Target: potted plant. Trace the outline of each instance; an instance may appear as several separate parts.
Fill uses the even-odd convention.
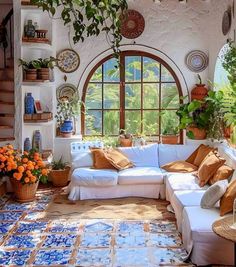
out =
[[[191,101],[194,100],[203,100],[208,94],[208,90],[205,85],[205,84],[202,83],[201,75],[197,74],[198,82],[191,92]]]
[[[72,101],[70,102],[67,97],[63,97],[62,99],[61,97],[57,105],[57,113],[55,117],[57,119],[57,123],[58,127],[60,130],[60,135],[63,137],[71,137],[72,133],[74,129],[74,121],[76,117],[80,114],[80,110],[81,102],[77,97]]]
[[[45,165],[39,153],[34,150],[30,150],[29,152],[23,152],[23,154],[18,150],[13,149],[12,145],[8,145],[0,148],[0,172],[5,175],[9,177],[15,196],[17,201],[22,202],[28,202],[34,200],[39,181],[46,183],[47,179],[48,170]]]
[[[24,80],[37,80],[37,70],[40,69],[40,62],[37,60],[33,60],[29,62],[22,60],[24,59],[19,59],[20,64],[18,65],[21,66],[22,66],[24,73]]]
[[[118,140],[120,146],[123,147],[130,147],[132,146],[133,138],[132,134],[128,133],[126,133],[126,132],[123,128],[122,130],[121,128],[120,133]]]
[[[53,57],[49,57],[51,58],[44,58],[46,59],[39,58],[38,60],[40,67],[38,70],[38,79],[43,80],[50,80],[50,74],[49,70],[54,68],[55,62],[58,60]]]
[[[70,170],[70,167],[67,162],[63,162],[62,155],[59,160],[54,160],[51,164],[50,177],[54,186],[66,186],[68,182],[68,178]]]
[[[163,111],[162,113],[161,111],[162,123],[162,127],[161,142],[164,144],[178,144],[179,142],[179,132],[178,123],[175,116],[172,115],[174,114],[167,111]]]

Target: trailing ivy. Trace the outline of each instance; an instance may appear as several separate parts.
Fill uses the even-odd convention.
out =
[[[48,11],[53,17],[58,9],[61,14],[61,18],[64,22],[64,25],[72,24],[74,29],[74,34],[73,39],[74,43],[82,42],[88,37],[93,36],[97,36],[104,31],[107,35],[107,39],[110,45],[114,52],[114,56],[118,59],[120,50],[119,49],[122,38],[120,30],[121,26],[121,19],[128,7],[127,0],[31,0],[32,3],[37,5],[38,7],[42,7],[43,11]]]

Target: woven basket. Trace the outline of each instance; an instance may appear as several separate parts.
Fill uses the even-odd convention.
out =
[[[15,196],[16,200],[19,202],[30,202],[34,200],[35,199],[35,195],[38,187],[39,181],[38,181],[35,183],[26,184],[22,184],[22,183],[18,181],[13,178],[10,178],[10,179]]]
[[[69,166],[67,167],[63,170],[52,170],[50,171],[50,175],[53,185],[57,187],[61,187],[66,186],[68,182],[68,178],[70,170],[70,167]]]

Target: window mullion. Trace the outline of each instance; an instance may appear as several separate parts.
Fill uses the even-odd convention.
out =
[[[123,53],[121,53],[120,58],[120,129],[125,129],[125,57]]]

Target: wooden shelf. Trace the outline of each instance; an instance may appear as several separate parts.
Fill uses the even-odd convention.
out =
[[[4,138],[0,138],[0,142],[9,141],[13,141],[16,139],[13,137],[6,137]]]
[[[53,84],[55,83],[48,80],[23,80],[22,85],[28,85],[32,86],[35,85],[44,85],[42,84],[47,85]]]
[[[51,43],[49,39],[45,38],[39,38],[35,37],[33,38],[23,37],[22,39],[22,43],[38,44],[46,44],[51,45]]]

